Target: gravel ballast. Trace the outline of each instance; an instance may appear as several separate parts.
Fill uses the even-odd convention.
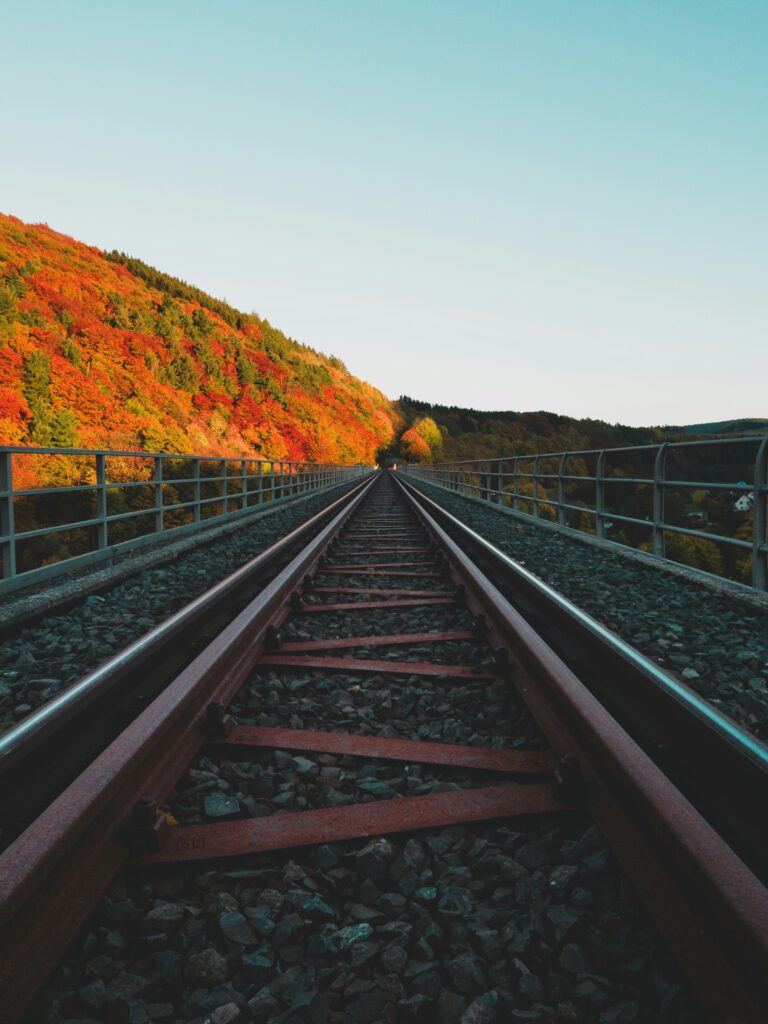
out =
[[[698,1024],[702,1014],[650,920],[598,831],[580,811],[356,839],[223,861],[129,868],[114,882],[27,1017],[25,1024],[482,1024]],[[473,681],[357,671],[345,668],[255,667],[228,710],[237,724],[535,750],[544,746],[538,727],[508,679]],[[164,807],[173,826],[258,818],[277,830],[282,815],[461,790],[501,782],[501,773],[302,750],[223,748],[214,744],[182,776]],[[467,609],[451,605],[315,613],[295,609],[280,630],[283,641],[464,630],[473,624]],[[340,649],[339,655],[489,666],[494,654],[483,640]],[[340,596],[314,592],[312,602],[335,603]]]
[[[169,562],[145,568],[119,580],[109,589],[87,596],[61,614],[51,613],[31,627],[24,627],[0,641],[0,727],[12,725],[134,641],[335,500],[354,483],[284,505],[212,540],[201,535],[194,547]],[[82,585],[87,587],[88,575],[82,574]]]
[[[467,1024],[514,1021],[547,1024],[693,1024],[701,1019],[598,832],[576,819],[566,825],[472,826],[324,846],[242,859],[234,867],[127,873],[111,890],[29,1019],[29,1024],[51,1024],[66,1021],[141,1024],[160,1022],[299,1024],[399,1024],[403,1022]]]
[[[703,583],[697,584],[693,573],[674,574],[646,561],[640,562],[620,550],[594,546],[490,506],[409,477],[408,482],[512,558],[517,561],[755,735],[768,741],[768,612],[739,599],[734,590],[720,592]]]

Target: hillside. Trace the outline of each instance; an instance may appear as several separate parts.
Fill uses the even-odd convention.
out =
[[[741,419],[688,425],[668,429],[678,431],[684,434],[703,435],[760,434],[768,433],[768,419],[756,418],[752,419]]]
[[[0,215],[0,444],[136,449],[218,455],[259,455],[269,459],[373,463],[380,448],[394,442],[398,413],[382,393],[349,373],[341,362],[292,341],[260,317],[245,314],[124,254],[102,252],[41,225],[27,225],[13,217]]]
[[[562,450],[580,450],[651,443],[660,439],[663,433],[659,428],[636,428],[589,419],[577,419],[548,412],[481,411],[429,403],[402,396],[396,405],[409,428],[401,439],[398,450],[402,456],[415,455],[417,461],[437,457],[452,460],[491,458],[516,454],[534,454]],[[425,421],[433,423],[439,431],[439,439],[424,425]],[[414,426],[427,443],[421,444],[413,436]]]
[[[415,461],[466,459],[641,444],[675,436],[766,431],[768,420],[742,420],[682,427],[636,428],[545,412],[483,411],[428,403],[404,396],[395,404],[370,385],[350,375],[342,362],[294,341],[254,314],[245,314],[195,288],[122,253],[106,253],[40,225],[26,225],[18,219],[0,214],[0,444],[108,448],[371,464],[384,452]]]

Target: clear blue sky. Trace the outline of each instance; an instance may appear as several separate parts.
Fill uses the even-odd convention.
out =
[[[768,0],[409,2],[68,1],[4,0],[2,11],[0,209],[101,246],[126,250],[243,308],[256,311],[297,339],[339,357],[386,393],[484,408],[544,409],[641,425],[768,415]]]

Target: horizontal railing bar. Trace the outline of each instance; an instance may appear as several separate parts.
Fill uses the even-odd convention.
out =
[[[487,466],[500,461],[513,462],[522,460],[529,461],[566,457],[575,457],[589,455],[599,455],[605,453],[606,457],[613,453],[657,451],[664,445],[668,450],[698,447],[751,444],[759,446],[765,435],[739,435],[732,438],[719,438],[680,442],[676,441],[654,443],[654,444],[578,450],[561,450],[537,454],[529,454],[478,460],[463,460],[447,463],[440,463],[440,467],[479,466]]]
[[[68,456],[91,456],[100,455],[113,458],[161,459],[167,461],[196,461],[202,463],[240,463],[281,465],[298,467],[309,466],[347,470],[363,464],[321,463],[310,463],[280,459],[266,459],[250,456],[213,456],[185,453],[171,453],[149,452],[141,450],[121,450],[43,447],[2,445],[0,451],[16,455],[38,456],[43,455]]]
[[[753,545],[752,541],[747,541],[722,535],[713,534],[684,527],[680,527],[669,524],[661,524],[660,528],[667,532],[676,533],[711,541],[720,544],[725,544],[753,551]],[[764,544],[759,546],[759,550],[764,550],[768,549],[768,545]]]
[[[658,481],[658,484],[666,489],[673,488],[686,488],[690,489],[713,490],[740,491],[748,493],[754,490],[754,485],[749,483],[738,483],[689,481],[669,480]]]
[[[161,482],[151,478],[141,481],[108,481],[101,485],[96,484],[66,485],[59,487],[49,487],[18,489],[12,492],[12,497],[33,497],[50,494],[60,495],[69,493],[84,492],[98,492],[103,487],[109,490],[136,487],[153,487],[159,484],[163,486],[176,486],[213,483],[238,482],[244,479],[255,482],[259,480],[267,481],[273,478],[273,474],[249,474],[244,477],[240,474],[235,475],[213,477],[207,476],[202,476],[198,479],[194,478],[172,479],[164,478]],[[288,474],[275,474],[274,479],[288,479]],[[293,487],[298,485],[292,477],[288,487]],[[0,492],[0,497],[8,497],[8,492]]]

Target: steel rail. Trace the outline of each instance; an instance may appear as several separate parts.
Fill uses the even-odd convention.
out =
[[[23,753],[29,752],[60,723],[66,720],[98,695],[110,688],[139,666],[184,629],[199,622],[225,600],[231,600],[233,592],[244,582],[274,563],[275,559],[303,539],[334,511],[338,511],[346,501],[370,481],[365,481],[316,514],[155,627],[94,670],[44,704],[0,737],[0,774]]]
[[[354,512],[379,474],[368,479],[308,544],[118,737],[52,803],[0,857],[0,984],[8,1022],[18,1020],[90,911],[131,853],[122,831],[131,808],[148,795],[161,802],[208,738],[203,727],[210,704],[228,704],[247,676],[264,646],[266,626],[277,626],[289,613],[288,602],[348,517]],[[150,810],[149,826],[161,825],[160,819]]]
[[[467,552],[510,602],[590,688],[679,787],[763,878],[768,877],[768,821],[755,810],[768,804],[768,746],[543,581],[410,484],[398,478],[398,482]]]
[[[768,1004],[768,891],[713,828],[465,553],[407,487],[398,481],[402,492],[466,581],[470,593],[487,618],[490,636],[513,648],[517,661],[510,666],[513,680],[562,763],[562,787],[593,816],[635,884],[713,1020],[762,1024]]]
[[[39,801],[49,800],[97,751],[82,734],[87,730],[79,728],[84,715],[95,708],[101,711],[106,700],[127,699],[126,691],[140,683],[142,694],[153,696],[193,657],[208,629],[224,628],[218,616],[232,616],[231,608],[240,606],[303,545],[306,541],[372,481],[367,478],[138,639],[27,716],[0,737],[0,813],[9,831],[23,813],[33,814],[42,807],[28,795],[27,776],[34,781]],[[112,704],[100,715],[104,733],[102,746],[126,725],[123,717]],[[39,788],[40,779],[32,764],[41,758],[49,767],[49,788]],[[64,763],[59,763],[59,749]],[[110,729],[112,721],[119,723]]]

